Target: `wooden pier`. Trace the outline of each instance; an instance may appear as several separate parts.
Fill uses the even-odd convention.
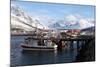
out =
[[[68,41],[70,42],[69,47],[70,45],[70,49],[73,49],[74,44],[73,44],[75,40],[77,44],[76,44],[78,52],[79,51],[81,51],[79,50],[85,46],[85,45],[89,45],[87,44],[95,38],[92,36],[83,36],[85,37],[81,36],[80,37],[70,38],[53,38],[55,39],[51,38],[36,38],[30,37],[27,39],[40,40],[42,39],[42,41],[45,40],[51,40],[57,44],[58,46],[58,50],[61,50],[62,49],[64,45],[63,46],[63,42]],[[80,42],[82,43],[82,47],[80,49],[80,44],[79,46]]]

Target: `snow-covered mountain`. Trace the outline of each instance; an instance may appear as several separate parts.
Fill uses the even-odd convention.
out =
[[[75,24],[71,24],[70,22],[67,22],[63,20],[64,21],[58,21],[53,24],[52,24],[48,27],[55,29],[53,28],[58,29],[72,29],[79,28],[79,25],[77,21]]]
[[[54,23],[49,25],[50,28],[55,29],[83,29],[88,28],[94,26],[95,26],[95,21],[91,21],[93,20],[89,21],[87,20],[82,18],[78,18],[76,17],[70,16],[70,19],[69,17],[62,19],[64,20],[59,20]]]
[[[40,21],[28,15],[22,8],[17,5],[11,4],[11,27],[14,27],[12,28],[17,27],[28,31],[31,30],[35,29],[37,27],[41,29],[42,29],[46,26],[44,26],[39,22]]]
[[[94,26],[92,27],[86,28],[81,30],[82,32],[86,31],[95,32],[95,27]]]
[[[79,16],[69,15],[64,17],[58,20],[52,21],[50,21],[50,24],[48,19],[47,21],[46,19],[46,23],[48,23],[47,25],[49,26],[47,26],[43,25],[41,20],[38,20],[42,18],[35,18],[35,16],[33,17],[32,15],[32,17],[28,15],[28,13],[24,11],[25,10],[20,7],[20,6],[12,4],[11,5],[11,27],[19,27],[26,30],[32,30],[37,27],[41,29],[45,28],[48,29],[82,29],[94,26],[95,25],[95,21],[93,20],[87,20],[83,18],[77,17]]]

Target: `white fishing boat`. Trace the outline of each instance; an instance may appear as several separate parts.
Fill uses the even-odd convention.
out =
[[[26,39],[24,43],[21,43],[21,46],[23,50],[54,50],[52,51],[57,50],[57,45],[50,40],[43,40],[43,44],[41,46],[40,42],[37,41],[39,40],[31,39],[27,39],[27,41]]]

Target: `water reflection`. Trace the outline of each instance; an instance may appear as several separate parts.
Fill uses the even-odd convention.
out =
[[[74,49],[69,49],[67,48],[71,46],[67,45],[66,44],[66,48],[61,51],[22,51],[21,46],[20,48],[20,43],[22,43],[24,39],[23,38],[25,37],[12,37],[11,42],[11,64],[14,65],[30,65],[43,64],[47,64],[62,63],[66,63],[73,62],[74,61],[77,54],[77,49],[75,47],[77,46],[74,46]],[[74,44],[76,44],[75,42]]]

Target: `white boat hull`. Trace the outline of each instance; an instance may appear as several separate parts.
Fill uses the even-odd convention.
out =
[[[57,46],[56,45],[54,46],[33,46],[22,44],[21,46],[23,50],[47,50],[45,51],[49,50],[49,51],[53,50],[57,50]]]

